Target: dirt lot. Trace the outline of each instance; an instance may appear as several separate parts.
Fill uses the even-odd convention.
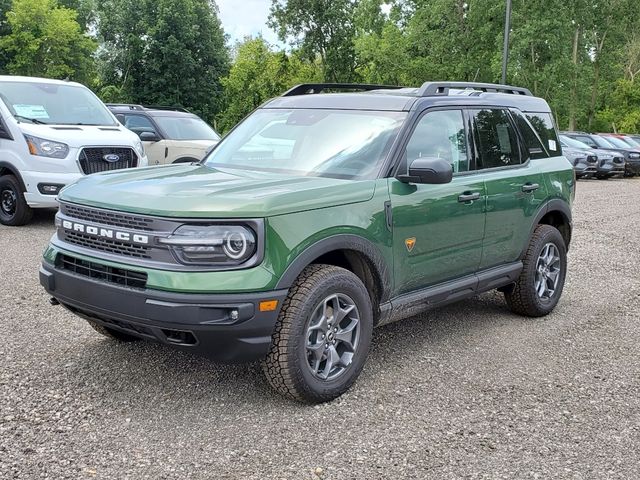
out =
[[[317,407],[302,406],[279,398],[270,391],[257,366],[221,366],[153,344],[115,344],[94,333],[87,324],[49,303],[36,278],[41,252],[52,232],[53,214],[39,214],[32,226],[16,229],[0,227],[0,314],[5,339],[0,346],[0,478],[41,479],[213,479],[542,478],[640,478],[640,179],[579,182],[568,286],[556,312],[543,320],[522,319],[508,312],[501,296],[493,293],[377,330],[367,366],[354,389],[337,401]]]

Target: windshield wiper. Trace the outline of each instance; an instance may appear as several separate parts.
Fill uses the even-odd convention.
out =
[[[29,121],[33,123],[34,124],[40,124],[45,125],[49,123],[40,120],[36,118],[32,118],[16,114],[16,115],[13,116],[17,119],[21,119]]]

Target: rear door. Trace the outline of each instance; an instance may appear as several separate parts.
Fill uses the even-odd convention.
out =
[[[472,121],[477,154],[477,166],[479,177],[485,181],[486,189],[486,223],[482,257],[480,264],[481,270],[501,265],[518,259],[528,240],[535,215],[546,198],[546,188],[539,162],[534,159],[548,156],[546,151],[527,120],[519,112],[511,112],[505,108],[486,107],[488,108],[470,110]]]
[[[419,119],[403,151],[404,161],[400,168],[401,173],[406,173],[407,165],[417,158],[428,157],[444,158],[452,164],[454,175],[452,183],[441,185],[405,184],[394,178],[389,178],[389,185],[393,224],[393,235],[395,294],[401,294],[475,273],[481,260],[482,244],[484,234],[486,193],[483,180],[476,177],[472,170],[468,119],[461,109],[428,110]]]

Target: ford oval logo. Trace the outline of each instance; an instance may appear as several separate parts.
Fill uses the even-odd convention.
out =
[[[120,156],[116,154],[107,154],[103,156],[103,160],[110,163],[114,163],[119,161],[120,160]]]

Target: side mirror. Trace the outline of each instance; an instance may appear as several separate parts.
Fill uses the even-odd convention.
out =
[[[429,157],[415,159],[409,166],[409,174],[398,176],[398,180],[405,183],[430,184],[446,184],[451,182],[453,177],[453,169],[451,164],[442,158]]]
[[[144,142],[156,142],[160,140],[160,139],[157,133],[155,132],[144,131],[139,134],[140,140]]]
[[[4,139],[13,140],[12,136],[6,127],[3,121],[0,118],[0,138]]]

